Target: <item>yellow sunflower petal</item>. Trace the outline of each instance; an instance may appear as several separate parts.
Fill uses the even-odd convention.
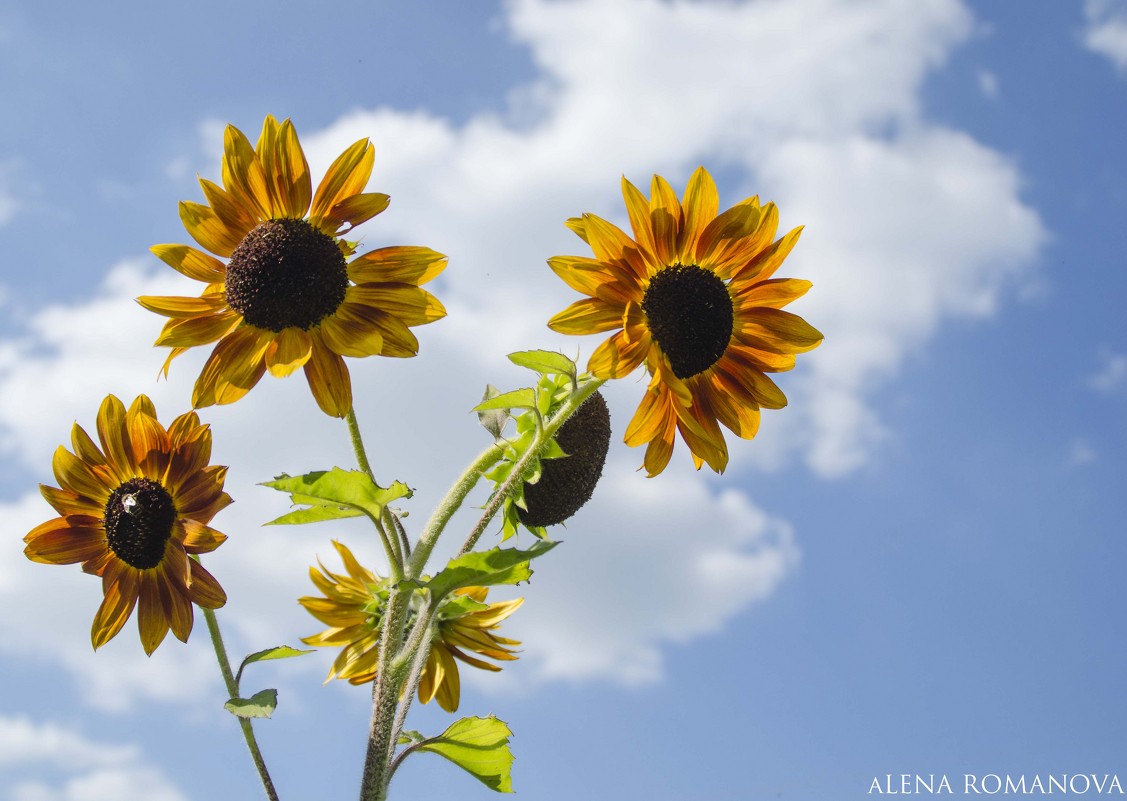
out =
[[[222,161],[222,180],[225,187],[246,209],[251,215],[260,220],[271,219],[273,210],[272,197],[265,172],[248,139],[239,129],[232,125],[227,125],[224,134],[224,153]],[[220,255],[226,256],[231,254],[214,251]]]
[[[61,515],[92,515],[96,517],[101,516],[104,506],[104,502],[100,503],[89,498],[69,490],[51,487],[40,483],[39,487],[41,494],[54,509]]]
[[[193,390],[193,407],[200,408],[217,404],[221,405],[233,402],[244,396],[261,378],[265,371],[265,350],[274,336],[271,332],[244,325],[229,334],[218,343],[206,362]]]
[[[345,302],[361,304],[377,309],[393,316],[409,326],[423,325],[443,318],[447,314],[444,306],[429,292],[411,284],[364,284],[348,288]]]
[[[169,320],[163,327],[154,345],[180,349],[212,343],[221,339],[235,329],[242,321],[241,315],[232,311],[223,311],[218,313],[201,316]]]
[[[709,223],[717,216],[719,205],[719,197],[716,186],[710,174],[702,166],[695,170],[688,183],[685,193],[683,206],[684,220],[677,243],[677,251],[683,263],[695,263],[694,259],[696,242]]]
[[[397,246],[377,249],[360,256],[348,264],[348,276],[355,284],[372,283],[404,283],[418,285],[428,282],[441,273],[447,264],[447,259],[444,255],[425,247],[407,246]]]
[[[189,560],[191,575],[189,586],[190,600],[204,609],[216,609],[222,607],[226,602],[226,594],[216,579],[198,562],[194,560]]]
[[[346,223],[350,228],[360,225],[382,212],[388,207],[390,200],[388,195],[380,193],[359,193],[347,197],[335,204],[325,217],[322,224],[326,227],[332,227],[334,231]]]
[[[656,258],[656,247],[650,215],[649,201],[642,192],[623,176],[622,181],[622,190],[635,241],[640,245],[647,257],[652,260]]]
[[[624,331],[620,331],[600,344],[590,357],[587,368],[590,373],[601,379],[620,378],[627,376],[640,366],[648,353],[650,346],[649,338],[639,341],[630,341]]]
[[[120,482],[110,475],[108,469],[96,468],[77,458],[63,447],[59,445],[54,454],[52,464],[54,476],[62,488],[102,503],[106,501],[113,490]]]
[[[783,237],[764,249],[745,264],[734,270],[732,276],[735,281],[757,280],[762,281],[768,279],[776,272],[799,239],[803,229],[801,226],[790,231]]]
[[[322,411],[329,415],[344,418],[352,408],[352,399],[350,375],[342,357],[328,348],[323,341],[319,331],[313,335],[313,346],[310,360],[303,366],[307,380],[314,397]]]
[[[269,343],[265,352],[266,369],[275,377],[282,378],[290,375],[310,359],[312,348],[312,339],[306,331],[295,327],[282,329]]]
[[[110,467],[121,481],[139,476],[139,470],[129,438],[129,433],[126,421],[127,412],[123,403],[113,395],[108,395],[103,401],[96,418],[96,425],[103,452],[107,455]]]
[[[227,539],[226,535],[194,519],[182,519],[177,522],[183,529],[182,545],[185,551],[190,554],[199,554],[213,551]]]
[[[548,322],[548,327],[555,331],[565,334],[582,335],[599,333],[622,327],[625,308],[594,298],[587,298],[574,303],[552,317]]]
[[[667,266],[677,261],[677,242],[682,223],[682,209],[675,192],[665,179],[655,174],[652,179],[649,217],[654,240],[655,256],[662,266]]]
[[[161,244],[150,247],[150,251],[165,263],[187,277],[209,284],[223,283],[226,273],[226,265],[213,257],[187,245],[173,244]]]
[[[789,278],[785,279],[773,279],[756,282],[732,282],[735,303],[740,306],[750,306],[780,308],[803,296],[813,286],[810,281],[800,279]]]
[[[25,536],[25,556],[33,562],[62,565],[84,562],[97,557],[107,549],[105,532],[97,517],[73,515],[54,519],[38,526]]]
[[[141,571],[138,601],[138,624],[141,642],[147,655],[151,655],[165,638],[169,629],[169,624],[160,597],[159,580],[154,570]]]
[[[136,605],[139,587],[139,572],[133,568],[126,566],[117,572],[116,579],[105,588],[105,595],[92,624],[91,635],[93,647],[97,649],[104,645],[121,630]]]
[[[222,221],[209,206],[183,200],[179,205],[179,212],[181,220],[188,232],[197,243],[210,252],[223,257],[230,257],[243,238],[237,229],[232,228]]]
[[[206,200],[214,213],[226,226],[230,231],[237,234],[242,238],[254,228],[257,223],[255,218],[232,194],[210,181],[200,177],[199,181]]]
[[[451,714],[457,710],[460,702],[460,678],[457,665],[448,650],[437,643],[433,651],[437,656],[438,661],[441,666],[441,680],[437,682],[437,690],[435,696],[440,707]]]
[[[222,310],[227,305],[222,297],[208,296],[196,297],[156,296],[142,296],[135,299],[141,306],[150,311],[168,317],[193,317],[211,314]]]
[[[255,152],[263,167],[271,192],[274,217],[302,218],[308,210],[312,193],[311,178],[307,162],[292,122],[288,118],[279,125],[274,117],[267,115]]]
[[[328,221],[335,206],[350,196],[361,193],[367,184],[370,177],[374,160],[374,148],[367,138],[357,141],[342,153],[333,163],[320,183],[315,193],[309,218],[311,224],[331,234],[336,232],[337,226]]]
[[[754,308],[742,310],[740,315],[739,330],[751,338],[763,344],[764,349],[785,353],[796,353],[809,351],[818,346],[823,340],[823,335],[816,329],[799,316],[782,310],[771,308]]]
[[[134,401],[126,415],[126,426],[135,461],[141,473],[146,477],[159,479],[163,477],[169,462],[170,441],[167,432],[157,419],[155,409],[148,396],[140,395]]]

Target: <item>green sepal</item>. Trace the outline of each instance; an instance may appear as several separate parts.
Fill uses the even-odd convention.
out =
[[[506,423],[510,419],[510,415],[507,409],[490,409],[478,412],[478,419],[482,426],[493,435],[494,439],[500,439]],[[482,400],[487,401],[497,397],[501,394],[499,389],[492,385],[487,385]]]
[[[412,491],[407,485],[397,481],[387,488],[380,487],[365,472],[356,470],[348,471],[336,467],[328,471],[315,471],[299,476],[281,475],[263,485],[291,494],[291,503],[310,507],[291,512],[267,524],[298,524],[365,514],[378,522],[386,505],[401,498],[411,497]]]
[[[314,652],[315,649],[297,649],[290,646],[283,645],[253,653],[244,658],[238,669],[235,678],[236,685],[238,685],[245,667],[256,662],[289,658]]]
[[[490,586],[504,584],[515,584],[529,579],[533,573],[528,562],[555,547],[559,543],[540,541],[527,550],[497,547],[486,551],[476,551],[461,555],[450,561],[446,567],[425,584],[435,599],[439,599],[455,589],[472,586]]]
[[[447,759],[468,772],[484,784],[497,792],[512,793],[511,772],[513,755],[509,747],[509,738],[513,735],[506,723],[493,716],[485,718],[473,717],[462,718],[451,725],[441,735],[423,741],[416,746],[416,750],[433,752]]]
[[[270,718],[277,706],[277,689],[267,689],[256,693],[248,699],[236,697],[229,700],[224,704],[224,708],[235,716],[243,718]]]
[[[558,352],[542,350],[532,350],[512,353],[507,356],[511,362],[543,374],[560,374],[574,378],[577,374],[577,368],[575,362],[564,354]]]
[[[536,392],[531,388],[523,388],[494,396],[483,401],[472,409],[478,412],[500,409],[506,410],[516,408],[532,409],[536,408]]]

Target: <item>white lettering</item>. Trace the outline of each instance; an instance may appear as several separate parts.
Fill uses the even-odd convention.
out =
[[[1120,784],[1117,774],[1113,774],[1111,783],[1109,785],[1109,795],[1111,790],[1113,789],[1117,790],[1120,795],[1124,794],[1123,788]]]
[[[1005,794],[1015,793],[1026,794],[1025,777],[1023,774],[1017,783],[1013,781],[1012,777],[1007,774],[1005,780]]]
[[[1049,787],[1048,792],[1052,795],[1054,786],[1062,793],[1066,793],[1067,789],[1065,779],[1066,774],[1062,774],[1060,780],[1056,779],[1051,773],[1049,776]]]
[[[1073,774],[1068,781],[1069,789],[1075,794],[1082,794],[1087,793],[1090,788],[1090,782],[1087,775],[1081,774]],[[1076,779],[1082,779],[1084,783],[1083,790],[1076,790]]]
[[[872,794],[875,790],[877,794],[883,794],[883,791],[877,777],[874,776],[871,785],[869,789],[868,794]]]
[[[973,774],[964,774],[964,794],[969,794],[972,790],[977,794],[981,794],[977,786],[977,776]]]
[[[997,794],[1002,789],[1002,782],[1000,777],[996,774],[987,774],[981,778],[982,790],[983,792],[989,795]],[[987,789],[987,785],[989,780],[993,780],[994,790]]]

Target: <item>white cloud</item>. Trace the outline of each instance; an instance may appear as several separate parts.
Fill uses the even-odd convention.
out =
[[[185,801],[185,796],[158,770],[142,763],[137,745],[119,745],[96,742],[69,728],[50,722],[36,722],[24,717],[0,716],[0,779],[7,788],[10,801],[139,801]]]
[[[1102,367],[1087,379],[1088,386],[1101,393],[1111,393],[1122,387],[1127,380],[1127,354],[1105,352],[1101,355]]]
[[[1120,72],[1127,70],[1127,3],[1122,0],[1086,0],[1084,8],[1086,24],[1082,37],[1084,46],[1090,50],[1111,60]]]
[[[425,243],[451,255],[451,266],[435,286],[451,316],[421,331],[420,359],[352,362],[358,409],[381,479],[401,478],[419,490],[409,506],[413,531],[469,457],[487,443],[468,411],[486,382],[511,387],[526,379],[502,355],[529,346],[576,349],[576,342],[546,331],[545,319],[577,297],[544,266],[546,256],[585,250],[561,221],[587,210],[624,222],[616,177],[623,172],[642,185],[656,171],[681,184],[702,161],[721,175],[728,205],[753,192],[779,200],[784,226],[808,225],[785,274],[812,277],[816,289],[795,308],[827,333],[827,344],[781,380],[794,408],[767,415],[756,443],[732,443],[733,464],[722,495],[692,469],[681,445],[667,474],[651,482],[632,472],[642,455],[617,445],[594,503],[560,537],[569,541],[544,562],[516,621],[537,677],[597,677],[643,682],[661,675],[661,644],[688,641],[718,628],[770,592],[798,565],[798,551],[787,523],[762,511],[739,488],[739,471],[801,457],[821,474],[838,475],[863,466],[887,432],[874,401],[909,355],[926,344],[948,318],[993,315],[1009,286],[1021,282],[1044,234],[1036,214],[1023,204],[1015,165],[959,132],[932,126],[919,116],[918,85],[971,30],[970,15],[956,0],[883,0],[865,4],[818,0],[768,0],[751,4],[518,0],[509,6],[511,30],[544,71],[543,80],[520,91],[521,107],[512,117],[479,116],[460,126],[422,112],[362,109],[303,139],[316,172],[356,138],[372,137],[378,152],[372,189],[392,194],[392,207],[366,228],[364,244]],[[257,527],[285,510],[284,498],[254,484],[275,474],[352,463],[343,426],[318,414],[300,375],[284,382],[265,378],[244,402],[203,413],[216,429],[216,462],[232,464],[228,487],[239,502],[215,521],[232,538],[207,562],[228,590],[231,651],[252,650],[317,630],[293,599],[310,590],[304,575],[316,552],[331,558],[326,532],[345,536],[369,562],[379,559],[363,529],[331,526],[318,531]],[[111,271],[103,294],[87,303],[45,310],[34,318],[24,340],[0,349],[0,445],[44,479],[49,456],[76,417],[89,425],[102,395],[150,392],[165,420],[183,410],[202,357],[190,354],[174,364],[172,382],[153,384],[161,356],[148,347],[160,323],[127,300],[135,294],[189,293],[188,281],[128,262]],[[202,682],[218,692],[201,630],[188,650],[171,641],[145,661],[131,629],[94,657],[85,631],[98,603],[99,587],[77,571],[27,564],[17,553],[0,556],[0,603],[50,582],[52,605],[0,626],[39,658],[57,658],[123,708],[141,698],[194,697]],[[634,411],[642,388],[628,380],[608,389],[619,434]],[[25,530],[49,514],[46,505],[28,496],[1,509]],[[326,659],[305,658],[295,671],[321,670]],[[572,585],[578,572],[590,577],[577,594]],[[472,523],[469,512],[451,525]]]

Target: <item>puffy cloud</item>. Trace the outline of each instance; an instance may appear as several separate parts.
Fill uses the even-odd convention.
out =
[[[1092,51],[1109,59],[1120,72],[1127,70],[1127,4],[1122,0],[1085,0],[1084,13],[1086,22],[1082,40],[1085,47]]]
[[[161,772],[143,763],[137,745],[119,745],[96,742],[73,730],[51,722],[36,722],[24,717],[0,716],[0,774],[12,801],[142,801],[185,801],[185,796],[176,789]],[[50,779],[38,778],[45,768]]]
[[[1107,394],[1111,393],[1122,387],[1127,380],[1127,354],[1105,352],[1101,354],[1102,367],[1087,379],[1088,386],[1099,392]]]

